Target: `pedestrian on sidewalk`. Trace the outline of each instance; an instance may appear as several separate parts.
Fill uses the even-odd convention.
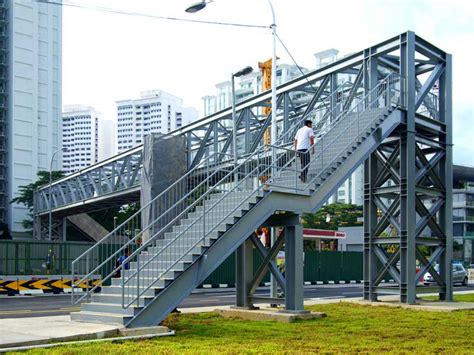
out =
[[[301,164],[301,173],[299,177],[302,182],[305,183],[307,179],[307,177],[310,161],[310,154],[309,150],[312,146],[312,154],[314,154],[314,146],[315,136],[312,127],[312,120],[305,120],[303,127],[298,130],[295,136],[294,144],[300,158]]]

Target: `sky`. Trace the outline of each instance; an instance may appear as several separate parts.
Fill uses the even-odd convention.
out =
[[[63,105],[80,104],[92,106],[102,112],[107,119],[115,120],[115,101],[139,97],[139,92],[154,89],[161,89],[183,98],[185,105],[194,107],[202,112],[202,96],[215,93],[215,84],[229,79],[232,72],[248,65],[258,68],[257,63],[270,58],[272,53],[272,41],[270,29],[236,27],[201,24],[108,13],[95,10],[63,7]],[[472,66],[474,55],[474,2],[470,0],[342,0],[335,1],[309,0],[273,0],[278,34],[298,64],[310,69],[315,67],[314,53],[331,48],[337,48],[342,55],[358,51],[406,31],[410,30],[449,53],[453,54],[453,117],[454,163],[474,166],[474,87],[474,73]],[[268,0],[215,0],[203,10],[194,14],[185,14],[184,9],[198,0],[67,0],[88,7],[105,7],[136,13],[209,21],[230,22],[268,26],[273,22]],[[278,44],[277,53],[281,63],[293,63],[282,47]]]

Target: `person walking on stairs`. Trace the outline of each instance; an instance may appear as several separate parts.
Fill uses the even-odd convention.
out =
[[[310,154],[309,150],[314,144],[315,136],[312,127],[312,120],[305,120],[303,127],[298,130],[295,136],[294,142],[295,146],[295,150],[297,150],[300,158],[301,164],[301,173],[299,177],[302,182],[305,183],[307,179],[308,170],[310,161]],[[312,154],[314,154],[314,146],[312,149]]]

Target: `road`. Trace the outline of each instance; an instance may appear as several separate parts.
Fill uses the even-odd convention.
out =
[[[71,305],[71,299],[70,295],[39,295],[37,296],[0,296],[0,319],[63,315],[79,310],[78,305]],[[235,296],[235,290],[231,288],[227,289],[198,289],[182,302],[178,308],[203,307],[230,305],[234,304]],[[362,284],[336,284],[329,285],[305,286],[304,294],[305,298],[339,298],[362,297]],[[470,290],[474,291],[474,284],[467,287],[455,287],[455,291]],[[261,288],[257,290],[257,294],[268,294],[268,288]]]

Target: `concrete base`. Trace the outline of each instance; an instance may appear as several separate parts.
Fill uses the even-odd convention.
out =
[[[119,329],[119,334],[122,336],[134,336],[155,335],[160,334],[169,333],[169,328],[165,326],[156,326],[152,327],[130,328],[123,328]]]
[[[126,329],[121,326],[87,323],[80,323],[71,321],[69,315],[63,316],[37,317],[16,319],[14,318],[2,319],[0,322],[0,352],[13,348],[38,345],[61,342],[104,339],[120,336],[136,337],[145,336],[159,336],[159,334],[171,333],[167,327],[160,326],[145,328]]]
[[[470,310],[474,310],[474,302],[447,302],[441,301],[417,300],[417,303],[412,305],[408,304],[401,303],[397,300],[384,300],[373,302],[358,299],[356,300],[341,300],[344,302],[356,303],[357,304],[375,306],[384,306],[415,310],[425,311],[442,312],[448,312]]]
[[[326,317],[326,313],[315,312],[293,313],[277,311],[270,309],[253,310],[237,309],[217,309],[216,312],[225,318],[234,318],[258,321],[274,321],[284,323],[291,323],[297,320],[306,320]]]

